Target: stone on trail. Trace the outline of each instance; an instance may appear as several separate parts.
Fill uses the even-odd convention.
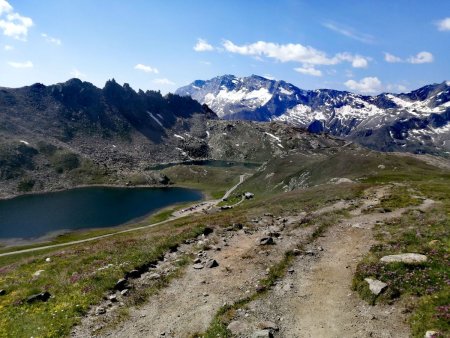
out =
[[[271,330],[278,331],[279,329],[279,327],[274,323],[270,321],[263,321],[258,324],[258,327],[264,330]]]
[[[198,263],[199,264],[194,264],[193,267],[195,269],[203,269],[204,267],[202,264]]]
[[[104,307],[100,306],[96,308],[95,313],[96,315],[100,315],[106,313],[106,309]]]
[[[213,268],[219,266],[218,262],[216,260],[212,259],[211,259],[207,261],[205,265],[206,268]]]
[[[404,254],[389,255],[385,256],[380,259],[380,262],[387,263],[397,263],[414,264],[425,263],[427,260],[427,256],[421,254],[413,253],[402,253]]]
[[[274,244],[274,241],[272,237],[266,237],[268,236],[260,238],[258,242],[259,242],[259,245],[269,245]]]
[[[251,337],[254,338],[272,338],[273,336],[270,330],[261,330],[253,333]]]
[[[246,330],[247,332],[248,326],[245,322],[234,320],[227,326],[227,328],[232,334],[237,336],[237,335],[245,333]]]
[[[369,284],[369,288],[371,292],[375,295],[379,295],[388,285],[385,283],[381,281],[375,279],[369,278],[365,278],[365,281]]]

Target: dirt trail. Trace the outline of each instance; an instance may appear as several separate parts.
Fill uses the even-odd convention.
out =
[[[400,216],[407,208],[388,213],[362,214],[361,210],[375,204],[387,191],[380,188],[359,208],[351,212],[352,218],[329,228],[324,235],[314,245],[323,248],[319,256],[313,257],[303,257],[297,260],[293,267],[294,271],[265,297],[250,304],[253,320],[247,320],[247,327],[255,329],[257,321],[264,319],[279,323],[280,331],[276,333],[276,337],[322,338],[359,337],[409,337],[409,329],[406,323],[407,314],[402,313],[403,308],[401,304],[386,306],[379,305],[371,306],[361,300],[355,292],[351,291],[352,278],[358,262],[374,243],[371,230],[375,223]],[[434,202],[426,199],[419,208],[427,208]],[[244,330],[241,337],[248,337],[250,331]]]

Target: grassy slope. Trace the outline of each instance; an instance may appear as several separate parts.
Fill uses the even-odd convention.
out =
[[[358,178],[366,177],[364,184],[322,185],[303,190],[297,190],[287,193],[279,193],[280,189],[274,187],[281,181],[304,170],[316,168],[316,161],[288,162],[293,159],[278,159],[268,165],[267,171],[275,173],[270,182],[266,180],[262,181],[268,172],[261,172],[249,180],[241,190],[248,190],[257,192],[254,200],[245,202],[237,208],[221,213],[209,215],[192,216],[160,226],[84,244],[32,254],[24,254],[17,257],[0,258],[0,289],[7,289],[7,294],[0,297],[0,336],[21,337],[59,336],[68,334],[71,328],[87,310],[89,306],[98,303],[101,298],[125,272],[142,265],[156,260],[173,245],[199,234],[205,225],[227,226],[234,222],[245,222],[265,212],[271,212],[275,214],[297,212],[301,210],[310,211],[321,205],[332,203],[339,199],[352,199],[360,195],[364,188],[373,185],[402,180],[415,182],[418,187],[427,187],[432,180],[437,185],[430,188],[435,194],[429,196],[448,201],[448,191],[440,189],[442,183],[448,182],[448,176],[440,171],[414,160],[373,153],[356,154],[352,152],[342,154],[331,159],[318,158],[324,167],[314,174],[315,182],[325,182],[334,176]],[[239,173],[229,169],[212,168],[202,179],[191,178],[189,169],[197,170],[201,168],[169,168],[177,172],[178,178],[175,182],[189,186],[195,185],[207,187],[210,192],[221,187],[218,182],[232,186]],[[23,300],[30,294],[47,290],[55,296],[46,303],[26,304]],[[41,269],[45,270],[39,278],[32,276],[34,272]],[[112,264],[111,268],[99,271],[98,268]],[[385,164],[386,170],[378,170],[378,164]],[[45,257],[51,257],[51,263],[45,263]],[[167,213],[163,211],[158,217],[165,218]],[[438,197],[435,191],[442,191]]]

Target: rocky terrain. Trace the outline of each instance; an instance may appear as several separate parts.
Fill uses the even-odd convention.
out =
[[[324,132],[358,142],[373,149],[384,151],[402,151],[448,155],[450,148],[450,89],[449,82],[429,85],[407,93],[397,94],[385,93],[375,96],[358,95],[350,92],[327,89],[311,90],[304,90],[284,81],[271,80],[260,76],[238,77],[231,75],[223,75],[206,81],[198,80],[187,86],[179,88],[176,93],[183,96],[189,96],[201,103],[205,103],[223,119],[241,119],[261,121],[270,121],[275,120],[306,128],[311,132],[320,133]]]
[[[158,92],[136,92],[126,84],[122,86],[111,80],[102,89],[73,78],[67,82],[48,87],[38,84],[28,87],[13,89],[4,88],[0,90],[0,180],[2,184],[0,196],[9,197],[19,193],[55,190],[88,184],[155,185],[169,184],[171,179],[151,170],[152,164],[200,159],[211,159],[231,161],[263,162],[273,155],[286,153],[293,149],[308,151],[343,144],[343,142],[329,137],[317,137],[299,129],[285,126],[281,123],[265,124],[240,121],[222,121],[206,106],[202,106],[192,99],[170,94],[164,97]]]
[[[129,285],[120,288],[110,294],[101,305],[94,307],[72,333],[74,337],[96,336],[101,337],[202,337],[197,333],[206,331],[218,310],[226,304],[235,304],[250,298],[232,312],[227,328],[234,337],[410,337],[403,303],[392,306],[380,305],[373,307],[360,300],[350,287],[356,264],[374,243],[370,229],[377,223],[398,217],[409,209],[405,208],[390,212],[375,209],[369,213],[389,192],[389,187],[379,189],[367,190],[361,200],[341,201],[308,213],[300,211],[296,214],[284,215],[263,214],[248,220],[247,224],[234,224],[225,229],[213,228],[210,232],[182,245],[175,251],[166,253],[163,260],[143,274],[129,279]],[[178,269],[176,264],[186,257],[194,257],[182,275],[155,295],[149,303],[129,309],[129,319],[116,325],[121,308],[126,305],[129,291],[135,292],[158,282],[162,276],[174,274]],[[251,299],[265,288],[262,282],[269,274],[269,268],[282,259],[285,252],[293,252],[295,257],[291,265],[285,268],[287,272],[285,278],[276,280],[269,292]],[[315,241],[313,233],[318,231],[317,225],[312,227],[301,227],[309,219],[344,211],[350,211],[350,218],[340,219]],[[434,201],[426,200],[417,208],[425,211]]]

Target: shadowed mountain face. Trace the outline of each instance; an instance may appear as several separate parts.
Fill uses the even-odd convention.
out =
[[[314,133],[326,132],[358,142],[377,150],[423,152],[442,154],[450,151],[450,83],[446,82],[426,86],[406,94],[395,94],[385,93],[375,96],[365,96],[343,91],[324,89],[310,91],[300,89],[293,85],[283,81],[270,80],[256,75],[240,78],[230,75],[225,75],[205,81],[198,80],[187,86],[179,88],[176,93],[183,96],[190,96],[201,103],[205,103],[223,119],[241,119],[261,121],[281,121],[305,128]]]
[[[111,79],[102,90],[89,83],[73,79],[64,83],[48,86],[40,84],[14,89],[0,88],[0,196],[10,196],[21,192],[55,190],[85,184],[126,184],[130,185],[167,184],[169,180],[151,169],[153,164],[159,163],[201,159],[210,159],[262,163],[275,156],[284,156],[292,151],[308,154],[319,154],[341,147],[345,142],[325,135],[314,135],[301,128],[293,127],[283,123],[259,123],[248,121],[218,120],[216,114],[207,107],[190,98],[171,94],[164,96],[155,91],[137,92],[126,84],[122,86]]]

